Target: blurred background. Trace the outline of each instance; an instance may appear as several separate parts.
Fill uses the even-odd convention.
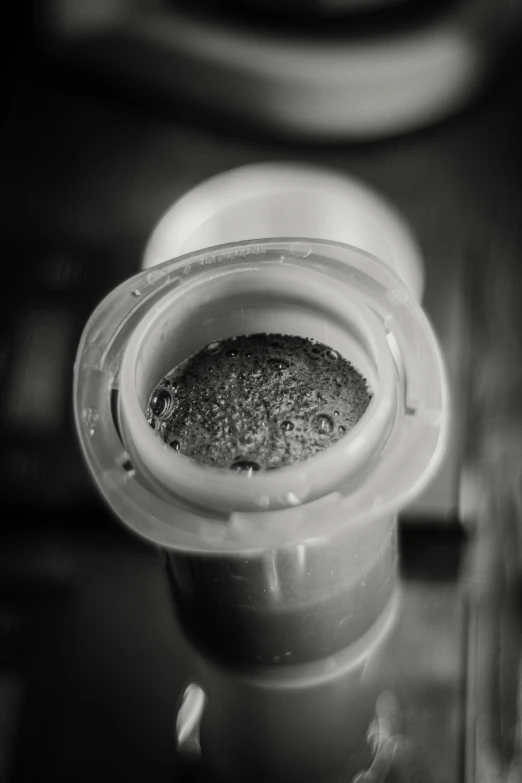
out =
[[[147,239],[161,215],[178,197],[207,178],[243,164],[280,161],[314,163],[356,176],[390,200],[410,225],[424,257],[426,280],[424,303],[445,352],[454,395],[455,433],[443,479],[425,511],[405,514],[399,531],[408,614],[402,619],[388,673],[404,703],[406,728],[419,763],[433,781],[479,780],[479,774],[515,775],[518,749],[519,633],[520,392],[522,143],[520,73],[521,4],[515,0],[49,0],[22,2],[9,4],[14,17],[4,20],[4,112],[2,158],[3,218],[0,229],[5,301],[0,313],[0,442],[3,518],[0,542],[0,781],[123,779],[181,780],[173,747],[173,712],[191,661],[174,621],[158,552],[122,529],[99,502],[76,444],[71,407],[73,361],[83,326],[97,302],[121,281],[138,271]],[[476,717],[483,709],[489,716],[486,759],[476,749]]]

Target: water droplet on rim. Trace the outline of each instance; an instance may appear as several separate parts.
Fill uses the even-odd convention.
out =
[[[98,424],[101,418],[99,412],[91,408],[85,408],[83,411],[82,416],[85,426],[92,427]]]
[[[212,354],[216,354],[221,350],[221,346],[220,342],[216,341],[211,343],[206,346],[206,352]]]
[[[402,304],[408,301],[408,293],[400,287],[396,289],[390,289],[386,294],[386,298],[389,302],[394,303]]]
[[[310,244],[302,242],[296,242],[291,245],[290,250],[291,253],[294,257],[305,258],[309,256],[311,252],[311,248]]]
[[[332,349],[328,349],[325,353],[326,358],[331,359],[329,360],[335,361],[339,358],[339,354],[335,351]]]
[[[161,280],[163,283],[167,283],[167,273],[163,270],[156,269],[150,272],[147,277],[147,282],[152,285],[153,283]]]

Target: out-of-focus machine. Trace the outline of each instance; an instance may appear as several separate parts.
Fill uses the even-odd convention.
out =
[[[123,85],[173,102],[182,99],[222,118],[298,140],[375,139],[429,125],[466,105],[482,88],[513,39],[520,7],[507,0],[315,0],[307,2],[260,0],[114,0],[85,4],[63,0],[50,2],[48,19],[51,37],[63,57],[92,68]]]

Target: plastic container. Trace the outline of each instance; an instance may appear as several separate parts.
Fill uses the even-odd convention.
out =
[[[237,668],[221,666],[207,656],[197,653],[194,662],[194,669],[206,702],[198,723],[202,766],[206,780],[267,782],[297,780],[307,783],[351,783],[358,772],[369,768],[372,764],[374,745],[370,744],[369,729],[375,714],[379,692],[375,685],[388,640],[393,632],[400,605],[400,596],[397,592],[394,598],[372,627],[355,642],[339,652],[314,662],[296,665]],[[187,748],[180,731],[182,752]],[[186,715],[177,728],[188,723]]]
[[[397,606],[396,514],[428,484],[443,458],[448,432],[448,390],[439,346],[421,307],[391,268],[367,253],[342,243],[290,238],[240,242],[194,252],[142,272],[113,291],[93,313],[82,338],[75,367],[74,402],[80,442],[98,488],[114,512],[130,529],[164,549],[179,621],[195,648],[195,677],[209,697],[201,727],[203,755],[212,772],[227,780],[282,780],[295,773],[303,779],[330,779],[344,764],[360,764],[363,737],[371,719],[376,695],[369,692],[363,675],[383,644]],[[169,369],[208,343],[235,335],[269,331],[320,339],[352,361],[368,379],[374,392],[370,405],[354,428],[342,439],[307,462],[249,475],[199,464],[170,449],[148,425],[144,413],[150,392]],[[303,757],[321,759],[324,775],[307,778],[299,755],[288,749],[308,748]],[[348,738],[333,730],[334,726],[349,728]],[[321,729],[312,704],[321,712]]]
[[[424,284],[424,271],[421,250],[408,224],[390,202],[358,179],[325,167],[293,162],[251,164],[221,173],[204,181],[186,193],[169,208],[155,226],[145,248],[142,266],[148,268],[177,256],[216,245],[261,237],[308,236],[348,244],[369,252],[391,267],[399,276],[417,299],[421,301]]]

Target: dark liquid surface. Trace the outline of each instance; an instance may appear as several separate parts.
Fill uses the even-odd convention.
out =
[[[280,467],[310,458],[341,438],[355,425],[369,404],[371,393],[364,378],[353,365],[328,346],[305,338],[275,334],[259,334],[230,338],[210,344],[177,366],[163,378],[151,395],[147,411],[147,420],[171,447],[200,462],[219,467],[250,471]]]

